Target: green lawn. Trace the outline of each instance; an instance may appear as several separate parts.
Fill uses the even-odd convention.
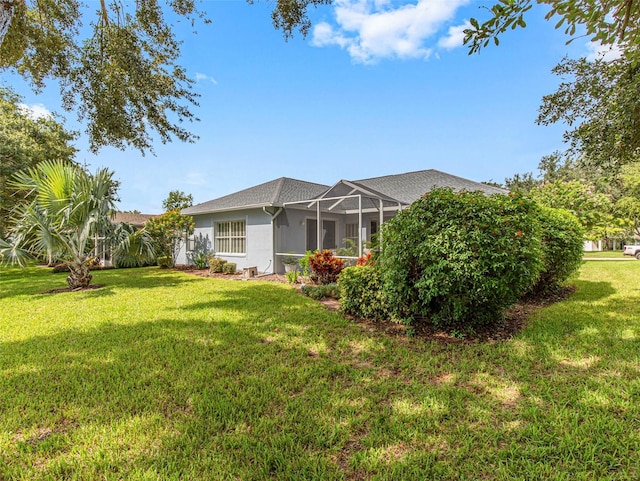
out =
[[[526,330],[510,341],[490,343],[444,343],[416,338],[390,337],[344,319],[286,286],[269,283],[213,280],[152,268],[95,272],[94,282],[107,286],[93,291],[47,295],[40,292],[65,285],[64,276],[41,269],[0,269],[0,480],[196,480],[405,479],[640,480],[640,262],[585,263],[573,297],[537,313]]]
[[[583,257],[587,259],[592,258],[615,258],[617,259],[622,258],[633,259],[633,256],[624,256],[621,250],[615,250],[613,251],[602,251],[584,252]]]

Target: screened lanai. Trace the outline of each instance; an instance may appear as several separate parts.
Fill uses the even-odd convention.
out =
[[[338,255],[338,257],[353,259],[363,255],[366,241],[370,241],[373,234],[379,234],[380,226],[397,212],[407,206],[404,203],[352,181],[341,180],[319,197],[306,200],[284,203],[286,221],[279,226],[291,228],[277,238],[276,245],[276,254],[279,258],[303,256],[306,250],[318,250],[329,249],[337,252],[348,244],[356,247],[355,255]],[[295,240],[294,225],[300,233],[299,225],[305,225],[305,238],[302,244],[300,237]],[[379,236],[379,242],[383,241]]]

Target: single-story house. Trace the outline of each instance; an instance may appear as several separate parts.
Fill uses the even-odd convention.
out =
[[[188,240],[178,256],[177,263],[188,263],[190,251],[204,247],[217,256],[236,264],[238,269],[254,267],[261,273],[280,273],[285,270],[281,260],[293,254],[301,257],[306,250],[352,248],[349,257],[355,258],[363,253],[363,244],[370,241],[382,224],[435,187],[450,187],[456,190],[482,191],[488,194],[507,192],[501,189],[431,169],[352,181],[343,179],[331,186],[283,177],[184,209],[181,214],[193,216],[195,224],[194,236]]]

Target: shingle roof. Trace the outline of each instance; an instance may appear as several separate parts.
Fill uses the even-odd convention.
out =
[[[156,216],[154,215],[133,213],[129,212],[116,212],[112,215],[111,219],[113,223],[123,223],[130,224],[134,226],[139,227],[143,225],[149,219]]]
[[[340,182],[332,187],[325,185],[282,177],[277,179],[184,209],[183,214],[192,215],[255,207],[272,206],[281,207],[284,203],[307,200],[311,200],[322,195],[331,189],[339,189]],[[451,187],[456,190],[476,191],[480,190],[488,194],[499,193],[507,193],[506,190],[483,184],[432,169],[426,170],[378,177],[349,182],[353,185],[372,191],[405,204],[410,204],[435,187]],[[338,191],[335,195],[345,195]]]
[[[190,207],[182,210],[183,214],[190,215],[208,213],[229,210],[236,210],[251,207],[274,206],[281,206],[286,202],[294,202],[314,198],[326,191],[330,186],[282,177],[277,179]]]
[[[386,195],[406,204],[413,203],[427,192],[435,187],[450,187],[457,190],[475,191],[479,190],[488,194],[499,193],[507,193],[506,190],[473,181],[432,169],[360,180],[352,182]]]

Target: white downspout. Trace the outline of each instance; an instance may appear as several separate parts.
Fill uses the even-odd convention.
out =
[[[272,267],[272,273],[275,273],[275,261],[277,249],[276,248],[276,231],[275,220],[280,214],[284,209],[280,206],[277,211],[273,214],[272,214],[267,210],[266,206],[263,206],[263,212],[271,217],[272,242],[272,260],[270,264]],[[269,267],[267,265],[267,270]]]

